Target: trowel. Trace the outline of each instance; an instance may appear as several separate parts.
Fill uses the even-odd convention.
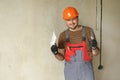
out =
[[[55,45],[56,44],[56,40],[57,38],[55,34],[55,31],[53,31],[52,38],[51,39],[50,46]]]

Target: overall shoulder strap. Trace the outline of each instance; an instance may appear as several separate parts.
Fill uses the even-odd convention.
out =
[[[66,35],[66,42],[70,42],[69,38],[68,29],[65,31]]]
[[[82,41],[85,41],[86,39],[85,35],[86,36],[85,26],[82,26]]]

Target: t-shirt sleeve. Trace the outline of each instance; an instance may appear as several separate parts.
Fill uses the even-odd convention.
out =
[[[88,27],[86,27],[86,31],[87,35],[86,33],[87,38],[86,36],[87,40],[87,46],[89,46],[88,49],[92,49],[90,47],[90,43],[91,37],[92,35],[97,42],[95,35],[95,34],[92,28]],[[97,44],[97,46],[98,46],[98,45]]]
[[[91,40],[91,36],[95,39],[96,39],[95,34],[92,28],[88,27],[86,28],[87,36],[88,40],[90,41]]]
[[[65,33],[64,32],[60,34],[58,40],[58,48],[61,49],[65,49]]]
[[[92,39],[91,36],[94,37],[92,38],[96,40],[96,42],[97,42],[96,37],[93,29],[91,27],[89,30],[89,35],[90,33],[89,37],[90,39],[88,40],[91,40]],[[98,43],[97,43],[97,47],[98,47]]]
[[[93,38],[94,39],[96,40],[96,37],[94,32],[92,28],[90,28],[90,34]],[[91,37],[90,36],[90,38],[91,38]]]

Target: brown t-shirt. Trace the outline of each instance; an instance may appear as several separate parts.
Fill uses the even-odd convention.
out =
[[[77,44],[77,43],[81,43],[82,41],[82,30],[74,31],[75,32],[68,30],[68,32],[70,43]],[[65,31],[61,33],[60,33],[58,41],[58,48],[61,49],[65,49],[66,47],[66,32]],[[85,34],[86,40],[86,44],[88,52],[91,53],[90,43],[91,29],[90,27],[85,27],[85,32],[86,36]]]

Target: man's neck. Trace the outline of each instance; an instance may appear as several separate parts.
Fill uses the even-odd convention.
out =
[[[74,32],[75,31],[82,30],[82,26],[80,25],[79,25],[74,29],[69,28],[69,30]]]

